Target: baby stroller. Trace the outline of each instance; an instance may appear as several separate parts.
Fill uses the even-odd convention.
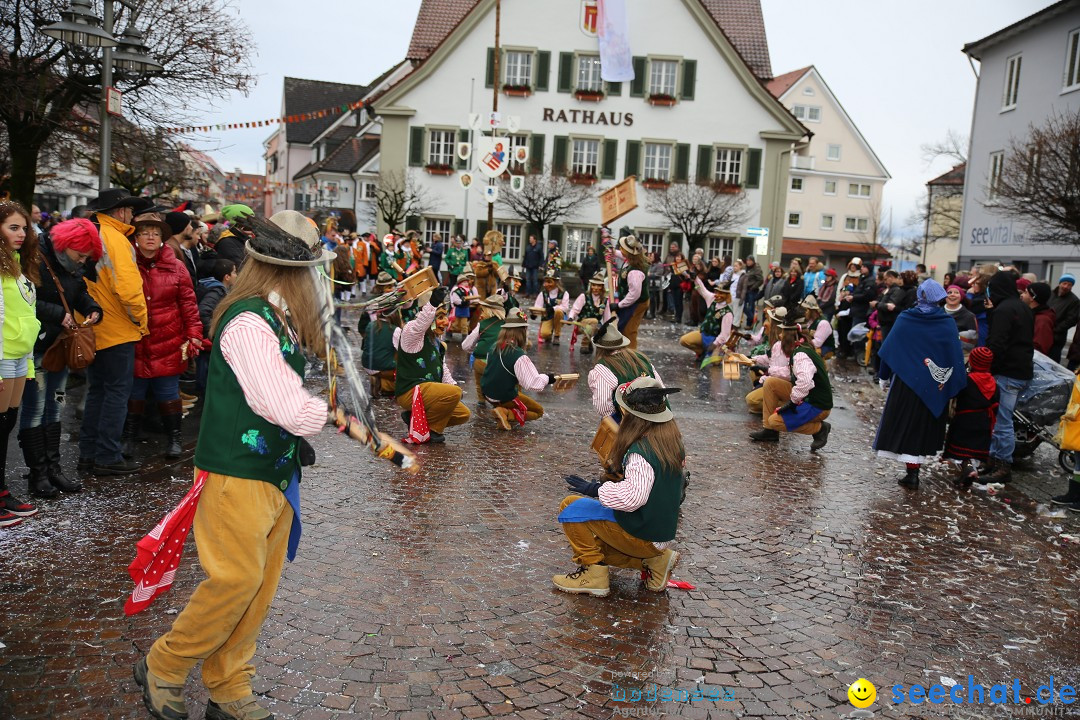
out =
[[[1030,457],[1044,441],[1059,450],[1058,463],[1067,473],[1074,473],[1074,457],[1072,451],[1061,450],[1056,434],[1058,422],[1067,409],[1076,375],[1037,350],[1034,354],[1034,376],[1028,387],[1019,396],[1013,413],[1015,444],[1013,455],[1014,460]]]

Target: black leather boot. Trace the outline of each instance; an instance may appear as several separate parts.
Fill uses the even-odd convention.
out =
[[[145,410],[145,400],[129,400],[127,413],[121,438],[121,455],[126,459],[133,457],[133,444],[139,440],[139,436],[143,421],[143,417]]]
[[[166,459],[178,459],[182,453],[182,442],[181,425],[183,409],[181,400],[172,400],[162,403],[158,403],[158,409],[167,435],[167,447],[165,453]]]
[[[18,441],[23,452],[24,460],[29,470],[27,484],[30,495],[39,498],[53,498],[59,495],[60,491],[51,484],[48,475],[48,462],[45,447],[45,427],[39,426],[22,430],[18,434]]]
[[[50,483],[61,492],[68,493],[77,493],[83,491],[83,484],[76,478],[68,478],[63,472],[60,462],[60,453],[59,448],[60,444],[62,427],[60,421],[44,425],[45,438],[46,442],[45,450],[47,462],[47,470]]]
[[[898,484],[909,489],[918,489],[919,485],[919,471],[918,467],[913,469],[908,469],[905,475],[898,480]]]

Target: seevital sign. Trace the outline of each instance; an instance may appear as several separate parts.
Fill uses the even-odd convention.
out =
[[[576,123],[595,125],[616,126],[621,125],[627,127],[633,126],[633,113],[612,111],[606,112],[591,110],[572,109],[568,110],[549,108],[544,108],[542,119],[545,122]]]

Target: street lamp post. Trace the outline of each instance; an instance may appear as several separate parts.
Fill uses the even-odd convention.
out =
[[[133,0],[105,0],[103,18],[100,22],[92,12],[90,0],[71,0],[69,10],[61,15],[63,20],[40,29],[43,34],[67,43],[84,47],[101,47],[103,51],[101,103],[99,109],[99,131],[100,149],[99,172],[99,192],[110,188],[111,144],[111,120],[108,110],[109,93],[113,82],[114,63],[123,71],[142,74],[163,71],[164,67],[148,55],[142,34],[135,26],[139,4]],[[118,39],[114,36],[115,2],[120,2],[133,11],[129,24],[122,37]]]

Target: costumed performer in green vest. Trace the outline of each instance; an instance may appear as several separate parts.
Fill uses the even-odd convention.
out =
[[[363,339],[361,349],[361,365],[371,378],[371,391],[373,398],[380,395],[394,396],[395,385],[396,349],[394,339],[401,326],[401,318],[397,306],[363,311],[356,327]],[[375,283],[375,295],[380,296],[395,291],[396,284],[388,273],[380,272]]]
[[[301,466],[314,462],[314,452],[302,437],[316,435],[328,422],[328,403],[304,390],[305,348],[319,355],[325,344],[312,267],[331,264],[335,255],[321,248],[317,227],[297,211],[282,211],[270,220],[284,231],[280,237],[250,237],[245,244],[248,257],[234,285],[215,311],[206,399],[194,461],[196,475],[208,473],[193,522],[200,563],[208,578],[198,586],[170,629],[154,643],[147,656],[136,664],[134,673],[148,711],[156,718],[171,720],[188,718],[183,692],[189,671],[201,660],[203,681],[211,699],[204,715],[210,720],[264,720],[274,717],[254,699],[251,683],[256,640],[275,594],[285,558],[293,559],[300,538],[299,489]]]
[[[590,354],[593,350],[592,343],[590,339],[595,333],[598,325],[611,317],[612,313],[605,300],[607,280],[606,275],[602,272],[598,272],[589,279],[587,286],[581,294],[576,298],[568,316],[568,320],[578,322],[584,332],[581,347],[582,354]]]
[[[535,311],[540,311],[541,325],[539,332],[539,342],[549,341],[554,345],[559,345],[563,318],[569,311],[569,294],[562,287],[561,282],[556,271],[549,269],[545,275],[542,284],[542,290],[535,300],[533,307]]]
[[[470,353],[473,357],[473,370],[479,404],[484,402],[483,394],[479,390],[488,355],[494,347],[499,335],[506,312],[503,296],[492,295],[478,303],[478,310],[480,317],[478,324],[464,339],[461,346],[463,351]]]
[[[647,280],[649,265],[644,246],[625,227],[626,234],[619,238],[616,255],[624,260],[624,264],[618,274],[617,299],[611,298],[610,309],[619,317],[619,329],[630,341],[629,347],[636,349],[639,326],[649,307],[649,290]]]
[[[698,360],[702,359],[706,353],[728,344],[734,331],[734,315],[730,305],[731,301],[730,284],[723,283],[717,287],[715,292],[710,292],[705,286],[702,280],[699,276],[695,281],[696,290],[707,302],[707,310],[698,330],[684,334],[679,341],[682,346],[694,351]]]
[[[614,394],[617,387],[640,377],[651,377],[663,383],[651,361],[642,353],[629,347],[631,341],[618,331],[615,318],[610,318],[599,326],[592,341],[596,348],[596,363],[590,371],[588,377],[588,385],[590,389],[593,408],[601,418],[611,416],[618,422],[622,416],[615,401]]]
[[[763,429],[750,434],[751,440],[772,442],[779,441],[781,431],[813,436],[810,451],[817,451],[826,445],[831,426],[826,420],[834,404],[831,385],[825,363],[799,324],[786,324],[781,326],[780,352],[790,359],[790,381],[777,377],[766,377],[763,384],[762,409]]]
[[[680,389],[664,388],[655,378],[639,378],[616,388],[615,399],[624,414],[610,456],[612,463],[622,469],[624,479],[617,482],[591,482],[573,474],[565,479],[573,493],[562,501],[558,519],[571,547],[578,570],[553,577],[554,587],[565,592],[603,597],[609,595],[609,566],[646,571],[646,589],[657,592],[665,591],[669,577],[679,558],[679,553],[671,548],[676,535],[680,507],[684,497],[685,450],[681,434],[667,403],[667,395]]]
[[[533,421],[543,416],[545,410],[537,401],[525,394],[521,390],[541,391],[555,382],[555,375],[539,373],[533,363],[526,355],[528,320],[518,307],[506,314],[494,348],[490,351],[479,389],[485,398],[494,405],[494,412],[501,429],[510,430],[514,419],[523,426],[526,421]]]
[[[506,311],[516,307],[520,307],[520,303],[516,296],[521,291],[522,285],[522,281],[521,277],[515,274],[513,266],[501,265],[497,268],[497,272],[500,279],[500,287],[495,293],[504,297],[504,307]]]

